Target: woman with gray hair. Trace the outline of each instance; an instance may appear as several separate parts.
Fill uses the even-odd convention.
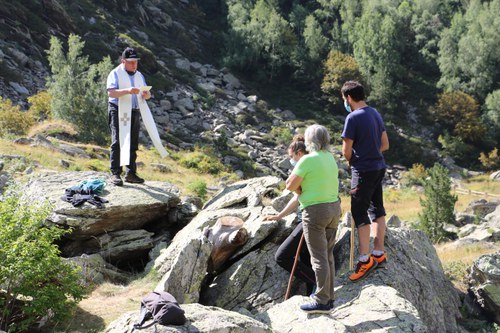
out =
[[[286,189],[296,192],[299,196],[300,208],[302,210],[303,228],[306,243],[311,256],[311,262],[316,278],[316,292],[311,295],[313,302],[299,306],[302,310],[309,313],[328,313],[333,309],[334,291],[334,278],[335,272],[333,250],[338,223],[341,216],[341,211],[338,193],[339,182],[338,177],[338,167],[333,155],[329,150],[330,137],[327,128],[316,124],[308,127],[304,133],[306,147],[309,153],[300,159],[286,182]]]

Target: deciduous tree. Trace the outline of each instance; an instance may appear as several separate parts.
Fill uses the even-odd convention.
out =
[[[322,92],[326,95],[329,101],[333,103],[339,103],[342,99],[340,91],[343,84],[349,80],[354,80],[363,81],[358,64],[353,57],[334,50],[330,52],[324,65],[324,75],[321,87]]]

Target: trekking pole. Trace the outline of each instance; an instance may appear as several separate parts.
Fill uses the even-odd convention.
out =
[[[354,235],[355,225],[354,220],[351,216],[351,224],[350,243],[350,258],[349,269],[352,270],[354,269]]]
[[[304,238],[304,234],[302,234],[301,238],[298,245],[296,254],[288,283],[287,290],[285,296],[285,300],[287,300],[288,299],[290,294],[292,281],[296,268],[302,245]]]

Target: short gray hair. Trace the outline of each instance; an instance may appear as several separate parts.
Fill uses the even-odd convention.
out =
[[[306,148],[310,152],[324,150],[328,150],[330,142],[330,136],[328,130],[323,126],[316,124],[309,126],[306,130],[304,135]]]

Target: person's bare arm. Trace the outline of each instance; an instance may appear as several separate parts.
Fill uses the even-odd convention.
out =
[[[303,180],[303,178],[294,174],[291,174],[286,181],[286,188],[290,191],[295,192],[300,195],[301,193],[301,186],[300,186]]]
[[[289,201],[285,207],[279,213],[275,215],[268,215],[264,216],[263,220],[265,221],[274,220],[279,220],[293,212],[296,211],[300,204],[298,199],[299,197],[295,192],[294,195]]]
[[[119,98],[126,95],[131,94],[139,94],[140,90],[139,88],[133,87],[129,87],[131,88],[117,89],[108,89],[108,96],[112,98]]]
[[[380,151],[383,152],[388,150],[389,148],[389,141],[388,136],[386,131],[383,131],[381,137],[381,142]]]
[[[348,138],[343,138],[342,153],[345,158],[349,163],[352,157],[352,152],[353,140]]]

